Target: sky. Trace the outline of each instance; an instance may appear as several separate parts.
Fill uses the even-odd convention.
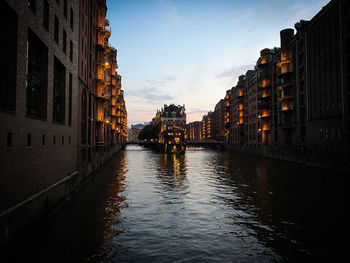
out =
[[[203,115],[209,111],[213,111],[217,102],[224,97],[227,90],[236,85],[239,75],[245,74],[248,69],[253,69],[262,49],[280,46],[279,33],[284,28],[294,28],[294,24],[302,19],[307,20],[312,18],[329,0],[214,0],[107,0],[107,14],[112,30],[112,34],[109,41],[118,51],[118,71],[122,78],[122,82],[128,115],[128,125],[151,121],[157,110],[166,104],[186,105],[187,122],[201,120]]]

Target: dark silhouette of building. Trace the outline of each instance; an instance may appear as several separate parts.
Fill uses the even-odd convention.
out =
[[[78,77],[78,57],[79,25],[76,17],[79,4],[77,0],[56,2],[47,0],[39,1],[20,1],[8,0],[0,2],[0,44],[0,118],[1,122],[0,129],[1,135],[0,160],[0,247],[18,233],[22,226],[71,190],[75,183],[69,178],[75,178],[77,167],[77,143],[78,125],[77,117]],[[55,191],[47,190],[56,185]]]

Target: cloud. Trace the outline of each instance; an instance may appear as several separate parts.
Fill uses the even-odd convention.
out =
[[[207,110],[203,110],[195,109],[193,110],[185,113],[188,114],[205,114],[209,111]]]
[[[166,84],[175,80],[175,77],[171,76],[165,76],[167,77],[159,78],[160,79],[146,80],[146,82],[147,82],[153,86],[164,86]]]
[[[239,10],[235,10],[232,14],[235,21],[240,21],[248,18],[252,16],[256,13],[256,8],[252,7],[246,7],[248,8],[243,8]]]
[[[312,18],[318,12],[319,12],[321,7],[325,5],[330,1],[328,0],[320,0],[317,5],[312,4],[314,5],[301,4],[297,3],[289,7],[289,9],[291,13],[291,20],[295,22],[296,22],[302,19],[307,20]]]
[[[130,95],[141,98],[148,101],[149,102],[155,102],[167,100],[172,100],[175,98],[174,97],[168,94],[161,94],[160,90],[158,88],[154,87],[144,87],[137,90],[129,90],[128,95]]]
[[[233,66],[229,68],[222,70],[217,76],[217,78],[226,78],[237,79],[240,75],[245,74],[247,70],[252,69],[254,69],[254,64],[250,64],[248,65],[239,65]]]
[[[160,0],[160,4],[161,2],[163,9],[162,7],[163,18],[166,23],[174,25],[181,25],[183,21],[178,11],[178,9],[175,3],[171,0]]]

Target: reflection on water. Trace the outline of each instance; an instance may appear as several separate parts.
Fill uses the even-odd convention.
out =
[[[130,146],[120,155],[77,195],[71,199],[45,229],[41,235],[36,232],[31,239],[25,241],[16,256],[23,256],[28,262],[31,258],[39,262],[78,262],[84,260],[92,262],[298,262],[302,260],[335,262],[347,253],[347,240],[349,236],[349,176],[299,165],[251,156],[200,148],[189,148],[184,155],[161,154],[138,146]]]
[[[109,187],[114,190],[108,202],[106,219],[105,252],[105,261],[140,262],[233,262],[266,262],[275,261],[279,262],[303,259],[333,259],[346,250],[344,244],[349,208],[345,205],[349,195],[346,189],[347,177],[340,175],[333,175],[329,172],[288,163],[263,159],[251,156],[198,148],[189,148],[184,155],[160,154],[150,150],[129,145],[121,162],[126,164],[116,171],[118,180]]]

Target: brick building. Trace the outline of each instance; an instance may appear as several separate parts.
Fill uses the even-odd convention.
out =
[[[99,167],[112,155],[122,147],[122,143],[126,142],[127,130],[126,110],[123,92],[121,85],[121,77],[117,72],[117,50],[111,46],[108,40],[111,35],[112,30],[106,17],[107,9],[105,0],[80,0],[80,13],[79,64],[79,137],[79,171],[83,177],[89,174]]]
[[[126,128],[127,118],[125,103],[121,86],[121,77],[116,73],[117,64],[116,57],[117,51],[109,45],[108,40],[111,30],[105,19],[107,9],[105,1],[99,0],[84,1],[80,0],[29,0],[23,1],[8,0],[0,2],[0,122],[0,171],[0,248],[12,239],[32,220],[46,212],[74,189],[84,177],[100,166],[117,150],[121,148],[126,139],[127,132]]]
[[[138,137],[140,133],[142,130],[142,128],[130,128],[132,129],[128,129],[128,142],[138,142]]]
[[[258,125],[258,149],[264,152],[270,150],[271,146],[275,143],[276,139],[277,106],[276,88],[277,84],[277,68],[276,64],[278,61],[279,53],[279,49],[263,49],[260,53],[260,57],[257,62],[257,93]]]
[[[201,134],[202,132],[201,139],[204,140],[213,140],[213,132],[214,128],[213,127],[213,123],[214,113],[212,112],[208,112],[207,114],[202,117],[202,122]]]
[[[298,134],[304,147],[305,154],[317,162],[328,163],[337,166],[349,162],[349,155],[350,137],[349,133],[350,119],[349,101],[350,95],[350,2],[343,0],[333,0],[309,21],[301,21],[296,24],[295,47],[296,60],[295,65],[296,89],[298,106]]]
[[[245,130],[244,134],[246,143],[248,148],[256,150],[257,145],[257,124],[258,120],[257,115],[258,117],[257,108],[257,83],[256,74],[255,70],[248,70],[245,75],[245,92],[246,94],[244,102],[245,102]]]
[[[350,140],[349,129],[350,121],[349,116],[350,112],[349,108],[350,88],[349,90],[350,74],[350,6],[349,1],[339,0],[332,0],[326,6],[309,21],[302,20],[295,24],[296,32],[292,29],[285,29],[280,32],[280,48],[262,49],[254,72],[248,71],[245,76],[241,76],[236,87],[226,92],[225,101],[226,107],[225,134],[225,142],[235,149],[250,150],[257,153],[299,161],[316,163],[332,167],[349,169],[349,152]],[[243,85],[239,84],[245,80],[243,92],[243,113],[240,113],[240,97]],[[240,130],[239,125],[244,126],[243,137]]]
[[[174,145],[181,144],[185,141],[186,125],[186,119],[185,106],[171,104],[169,105],[165,105],[161,110],[157,111],[155,118],[153,120],[153,126],[159,126],[159,130],[158,141],[161,143]]]
[[[231,143],[231,137],[230,133],[231,129],[231,114],[230,116],[231,110],[230,106],[231,102],[231,98],[230,100],[231,94],[231,90],[227,90],[224,99],[224,141],[229,144]]]
[[[66,1],[40,0],[21,1],[7,0],[0,2],[0,35],[1,39],[0,68],[0,118],[1,122],[0,129],[0,168],[1,172],[0,181],[0,246],[17,233],[17,229],[10,224],[22,225],[24,218],[29,220],[42,208],[47,207],[68,192],[74,184],[70,179],[70,186],[62,183],[76,175],[77,168],[77,146],[78,122],[77,118],[78,82],[78,63],[79,21],[76,16],[79,4],[78,0]],[[30,210],[21,210],[21,221],[13,216],[15,209],[19,210],[27,204],[31,205]],[[60,185],[43,198],[45,189],[59,184]],[[28,198],[37,194],[36,202],[29,203]]]
[[[196,122],[192,122],[186,125],[187,141],[193,141],[197,142],[201,140],[202,138],[202,123],[198,121],[194,121]]]
[[[216,105],[214,110],[213,123],[213,138],[218,141],[223,141],[224,139],[225,125],[224,118],[225,108],[224,103],[224,99],[221,99]]]
[[[76,154],[77,142],[77,110],[78,82],[77,73],[79,23],[74,14],[78,8],[78,1],[63,1],[59,4],[55,1],[9,1],[1,1],[1,43],[1,82],[1,103],[0,120],[1,142],[0,211],[10,207],[30,196],[56,183],[77,170]]]
[[[230,107],[231,113],[230,112],[231,118],[231,143],[234,145],[244,145],[244,136],[245,112],[245,108],[246,106],[244,102],[245,98],[245,76],[241,75],[236,86],[231,89],[231,109]]]

